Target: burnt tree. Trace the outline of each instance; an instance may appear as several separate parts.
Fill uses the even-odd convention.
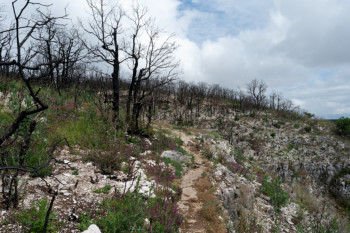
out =
[[[82,24],[85,31],[96,39],[97,43],[91,44],[84,43],[89,52],[95,56],[99,60],[111,65],[113,70],[111,75],[112,79],[113,101],[112,99],[113,109],[113,120],[116,124],[116,128],[120,127],[119,123],[120,95],[119,88],[120,90],[120,66],[128,57],[122,57],[122,51],[120,34],[122,34],[122,21],[125,16],[123,9],[108,5],[104,0],[100,0],[96,1],[92,0],[86,0],[89,7],[91,19],[88,21],[87,25]]]

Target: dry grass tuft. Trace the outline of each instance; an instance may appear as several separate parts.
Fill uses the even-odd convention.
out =
[[[222,213],[222,208],[219,201],[214,194],[214,188],[206,176],[202,176],[198,181],[196,185],[196,189],[198,193],[198,198],[203,204],[202,208],[200,211],[200,215],[206,222],[206,231],[210,233],[226,233],[227,231],[225,224],[225,222],[221,216],[220,218],[220,213]]]

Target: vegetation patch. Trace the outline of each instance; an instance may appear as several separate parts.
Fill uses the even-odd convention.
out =
[[[45,199],[41,199],[37,201],[36,201],[34,205],[28,210],[21,210],[15,217],[18,223],[22,225],[24,228],[25,232],[32,233],[42,233],[49,204],[47,200]],[[54,212],[51,212],[47,228],[48,233],[49,232],[55,232],[59,230],[63,223],[58,221],[57,217]]]
[[[203,203],[203,205],[200,211],[200,215],[207,221],[206,228],[206,232],[217,233],[215,232],[222,233],[227,232],[226,226],[227,224],[227,219],[222,218],[223,214],[222,205],[221,207],[220,202],[216,197],[214,193],[214,189],[208,179],[208,176],[202,176],[196,184],[197,191],[199,200]]]
[[[168,196],[145,197],[139,193],[139,185],[137,185],[134,192],[128,192],[124,195],[116,194],[114,198],[104,199],[101,205],[104,215],[97,220],[97,225],[101,228],[102,232],[110,233],[121,232],[178,232],[179,227],[182,223],[183,219],[179,212],[178,207],[171,197],[169,192],[167,192]]]
[[[182,176],[183,171],[182,164],[176,161],[172,160],[168,158],[163,158],[163,160],[167,167],[170,163],[175,169],[175,174],[177,178],[181,178]]]
[[[105,185],[104,187],[97,189],[94,190],[94,194],[95,193],[101,194],[99,193],[107,194],[109,193],[112,187],[110,186],[112,185]]]
[[[344,136],[350,136],[350,118],[344,117],[342,117],[338,119],[335,124],[336,124],[336,131],[339,135]]]
[[[109,146],[104,150],[99,150],[91,151],[87,156],[86,154],[85,160],[92,161],[96,166],[100,168],[103,174],[111,174],[115,171],[121,170],[128,173],[131,168],[132,163],[130,160],[131,157],[138,157],[141,151],[137,145],[132,145],[126,144],[121,140],[117,140],[113,143],[107,145]]]
[[[152,176],[156,183],[159,183],[168,187],[170,186],[176,177],[175,174],[171,168],[158,164],[154,164],[156,165],[148,165],[148,166],[146,170],[149,175]]]
[[[276,211],[278,212],[280,211],[280,207],[285,206],[289,199],[289,196],[287,192],[285,192],[281,186],[281,181],[277,178],[274,179],[270,181],[269,180],[266,176],[261,185],[261,191],[270,198],[270,203],[274,206]]]

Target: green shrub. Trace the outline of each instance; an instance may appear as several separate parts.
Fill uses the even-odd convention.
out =
[[[83,231],[87,230],[88,229],[90,225],[95,224],[95,223],[91,218],[90,214],[85,213],[81,215],[80,215],[79,219],[79,223],[77,227],[78,230]]]
[[[182,146],[183,142],[181,139],[177,138],[175,138],[165,135],[165,132],[159,132],[158,134],[157,132],[157,137],[152,141],[152,145],[147,149],[153,150],[151,151],[160,153],[164,151],[165,150],[183,150],[179,148]]]
[[[280,129],[281,128],[281,124],[278,122],[277,122],[273,124],[274,127]]]
[[[271,181],[268,181],[268,176],[267,178],[266,176],[261,185],[261,191],[270,198],[270,203],[274,206],[276,211],[279,211],[281,206],[283,206],[288,202],[289,198],[289,197],[288,193],[283,190],[281,186],[281,181],[277,178]]]
[[[342,117],[340,118],[336,121],[336,129],[338,134],[344,136],[350,136],[350,118]]]
[[[273,132],[269,135],[273,138],[277,135],[275,134],[277,133]]]
[[[52,145],[51,145],[47,142],[42,141],[38,141],[41,139],[36,139],[38,140],[33,140],[32,144],[29,150],[25,159],[25,164],[32,167],[40,167],[46,164],[50,157],[51,156],[48,150]],[[52,174],[52,166],[50,165],[46,167],[45,168],[38,171],[38,174],[32,174],[33,177],[37,176],[42,177],[44,177]]]
[[[139,144],[141,141],[137,139],[130,136],[129,135],[126,141],[128,143],[130,143]]]
[[[290,144],[289,144],[287,148],[289,152],[290,151],[292,150],[296,147],[294,145]]]
[[[242,164],[242,163],[247,161],[247,158],[244,156],[243,151],[243,150],[239,148],[235,150],[235,158],[237,162],[237,163]]]
[[[307,112],[305,112],[303,113],[306,118],[310,119],[315,117],[315,115]]]
[[[311,126],[305,126],[304,128],[305,132],[310,133],[312,129]]]
[[[38,122],[36,128],[31,137],[31,143],[24,157],[24,165],[33,168],[37,168],[41,167],[45,165],[49,159],[51,155],[49,150],[52,146],[52,144],[48,142],[46,134],[43,128],[43,123]],[[10,166],[19,166],[20,161],[18,157],[20,153],[21,147],[21,143],[23,139],[27,133],[30,123],[30,119],[26,119],[16,132],[16,136],[19,140],[13,142],[11,147],[6,148],[6,152],[7,156],[3,158],[6,160],[6,164]],[[51,174],[52,170],[51,164],[43,169],[39,170],[37,174],[31,174],[31,176],[38,176],[43,177]],[[0,165],[3,165],[1,161]]]
[[[25,232],[36,233],[42,233],[45,221],[47,211],[49,204],[47,200],[46,199],[42,199],[40,200],[39,200],[28,210],[21,211],[17,214],[16,219],[18,223],[22,225],[25,229]],[[53,213],[51,213],[49,222],[47,230],[49,232],[54,232],[58,230],[59,228],[60,223],[58,222],[53,223],[52,220],[56,219],[56,215]]]
[[[155,134],[155,132],[153,128],[151,127],[141,127],[140,132],[139,132],[141,136],[147,137],[148,138],[152,138]]]

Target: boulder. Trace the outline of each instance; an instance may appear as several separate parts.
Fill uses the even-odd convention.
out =
[[[101,231],[97,225],[93,224],[91,225],[90,225],[88,229],[82,232],[85,233],[101,233]]]
[[[191,161],[191,157],[188,156],[176,151],[164,151],[161,155],[162,158],[168,158],[177,162],[181,163],[182,161],[189,162]]]

